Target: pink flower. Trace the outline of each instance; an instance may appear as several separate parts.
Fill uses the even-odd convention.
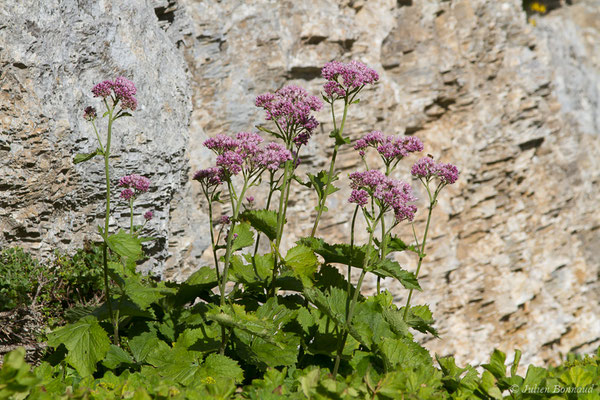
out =
[[[137,90],[134,83],[123,77],[117,77],[114,81],[106,80],[94,86],[91,90],[95,97],[100,97],[105,98],[111,95],[111,90],[114,95],[116,101],[121,101],[121,109],[129,109],[133,111],[137,108],[137,101],[134,95],[136,94]]]
[[[257,163],[260,167],[268,169],[274,171],[278,169],[287,161],[292,159],[292,155],[290,151],[285,148],[282,144],[276,143],[269,143],[264,150],[258,155],[257,159]]]
[[[94,97],[100,97],[104,98],[110,96],[111,94],[111,90],[113,85],[113,81],[106,80],[102,82],[97,84],[92,88],[92,92],[94,95]]]
[[[154,215],[153,211],[147,211],[143,216],[146,221],[150,221],[153,217]]]
[[[118,186],[126,188],[121,192],[120,197],[128,201],[133,198],[137,197],[139,194],[144,193],[149,190],[150,183],[149,179],[139,175],[134,174],[122,177],[119,181]]]
[[[127,201],[134,197],[134,192],[132,189],[128,188],[127,188],[123,190],[120,195],[121,198]]]
[[[355,172],[350,174],[351,186],[353,190],[349,199],[349,202],[358,204],[363,207],[368,203],[368,196],[373,197],[384,211],[388,209],[392,209],[398,222],[404,220],[412,221],[417,210],[416,206],[408,203],[416,201],[416,197],[412,194],[412,188],[408,183],[387,177],[381,172],[377,170],[369,170],[364,172]]]
[[[428,180],[434,177],[438,177],[443,185],[451,184],[455,183],[458,178],[459,174],[458,168],[452,164],[440,163],[436,163],[431,157],[423,157],[414,164],[411,169],[411,174],[416,177],[423,178]]]
[[[367,134],[362,138],[356,141],[354,148],[359,151],[360,156],[364,158],[365,150],[369,147],[375,148],[387,165],[395,159],[399,160],[414,152],[422,151],[424,147],[420,139],[412,136],[386,136],[378,131],[374,131]]]
[[[318,126],[318,122],[311,114],[312,111],[319,111],[322,107],[322,103],[320,99],[315,96],[309,95],[306,90],[298,86],[290,85],[282,88],[273,93],[267,93],[257,96],[255,105],[264,109],[267,115],[266,119],[275,121],[288,137],[285,140],[294,140],[298,134],[304,131],[305,135],[300,142],[306,142],[314,129]]]
[[[194,174],[193,179],[200,182],[204,186],[208,187],[220,185],[223,181],[223,172],[221,168],[213,167],[207,169],[199,170]]]
[[[95,108],[91,106],[89,106],[84,109],[84,116],[83,114],[84,119],[88,121],[92,121],[96,119],[97,117],[97,113]]]
[[[222,225],[226,225],[230,223],[230,217],[226,215],[222,215],[219,221]]]
[[[138,192],[142,193],[146,192],[149,188],[150,184],[150,180],[142,176],[135,174],[122,177],[119,181],[118,186],[125,187],[133,188]]]
[[[340,97],[344,97],[353,91],[359,91],[367,84],[373,84],[380,79],[376,71],[357,61],[352,61],[346,64],[336,61],[326,63],[322,70],[322,76],[328,81],[324,86],[324,90],[328,97],[333,98],[335,96]]]

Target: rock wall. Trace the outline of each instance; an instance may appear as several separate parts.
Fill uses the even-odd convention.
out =
[[[139,107],[132,118],[124,118],[115,122],[112,143],[112,186],[122,176],[133,173],[147,176],[152,182],[150,192],[140,198],[135,211],[137,224],[146,210],[154,210],[156,217],[148,225],[151,235],[161,238],[148,249],[151,259],[145,266],[158,270],[167,255],[167,241],[170,237],[171,204],[187,179],[189,168],[185,155],[189,136],[188,130],[191,101],[186,65],[167,35],[160,27],[152,4],[148,2],[44,1],[31,0],[0,2],[0,230],[0,245],[20,245],[47,257],[55,248],[70,249],[82,247],[84,239],[99,240],[95,226],[102,225],[104,214],[104,166],[99,158],[73,166],[73,154],[93,151],[97,146],[93,128],[81,117],[84,106],[95,105],[102,114],[100,101],[92,97],[91,89],[95,83],[122,75],[135,82],[138,92]],[[111,229],[129,226],[129,212],[115,191]],[[103,135],[106,130],[106,120],[98,127]]]
[[[445,191],[436,210],[421,281],[424,291],[413,298],[415,303],[428,303],[433,310],[442,339],[422,338],[429,349],[442,355],[455,354],[460,364],[485,362],[493,345],[509,353],[516,347],[524,351],[524,363],[544,364],[569,351],[588,351],[600,345],[599,283],[600,218],[597,213],[600,143],[599,133],[600,97],[600,0],[583,0],[536,18],[536,27],[528,23],[519,0],[496,2],[481,0],[402,0],[220,1],[164,0],[121,7],[108,1],[77,7],[75,3],[61,2],[63,12],[55,14],[31,1],[27,14],[15,5],[0,4],[1,124],[1,243],[21,244],[44,251],[55,246],[76,246],[84,234],[91,234],[102,213],[101,168],[90,163],[72,167],[70,152],[93,149],[92,137],[80,117],[80,111],[90,100],[89,87],[107,75],[125,74],[138,84],[141,109],[122,129],[122,152],[114,177],[135,167],[156,182],[151,205],[161,211],[154,230],[164,240],[156,246],[156,265],[170,278],[181,279],[207,261],[206,208],[195,182],[188,182],[194,170],[211,165],[215,158],[200,145],[208,136],[250,129],[265,117],[253,104],[255,96],[290,83],[300,84],[316,95],[321,87],[320,67],[329,60],[361,60],[379,71],[381,82],[361,95],[361,103],[352,109],[345,131],[353,140],[372,130],[419,136],[436,159],[457,164],[462,172],[459,182]],[[359,168],[355,152],[347,145],[338,155],[342,190],[330,199],[319,233],[329,241],[346,241],[352,207],[347,207],[348,173]],[[288,215],[290,231],[284,239],[285,247],[309,232],[314,215],[314,195],[295,187]],[[301,172],[325,168],[331,154],[329,114],[325,110],[318,115],[323,132],[315,135],[302,158]],[[391,282],[383,282],[401,304],[407,293]],[[415,259],[401,259],[409,270],[416,267]],[[422,210],[416,228],[422,229],[425,215]],[[403,164],[407,172],[414,157]]]

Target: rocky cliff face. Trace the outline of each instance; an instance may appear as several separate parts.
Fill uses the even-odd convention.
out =
[[[72,167],[69,152],[93,149],[92,137],[80,117],[80,109],[89,102],[92,83],[118,73],[128,76],[140,86],[139,100],[145,107],[123,127],[115,176],[136,171],[152,178],[156,189],[147,200],[161,215],[154,228],[164,241],[156,245],[155,258],[167,277],[181,278],[202,264],[207,246],[205,206],[195,184],[188,181],[193,170],[210,165],[215,159],[200,145],[208,136],[250,129],[264,117],[253,105],[256,95],[296,82],[316,95],[321,87],[320,68],[326,61],[359,59],[379,71],[380,83],[362,94],[360,104],[352,110],[345,131],[353,140],[372,130],[415,135],[425,141],[426,152],[460,167],[461,179],[445,191],[435,212],[428,254],[420,276],[424,291],[413,302],[431,304],[442,338],[425,342],[427,347],[441,355],[455,354],[459,362],[485,362],[493,345],[510,353],[515,347],[524,350],[524,362],[540,363],[556,360],[561,352],[590,350],[600,343],[598,284],[600,220],[597,213],[600,143],[600,0],[584,0],[536,19],[536,27],[528,23],[520,1],[491,2],[482,0],[422,1],[236,1],[204,2],[172,0],[121,7],[109,1],[78,8],[74,2],[61,13],[23,11],[16,5],[0,5],[0,41],[2,129],[0,140],[2,175],[2,243],[21,244],[44,251],[63,242],[72,247],[94,230],[94,219],[101,217],[101,168],[90,163]],[[347,241],[351,208],[347,206],[347,174],[360,167],[350,145],[338,155],[342,190],[331,197],[319,234],[331,241]],[[315,196],[296,187],[293,193],[286,247],[311,230]],[[314,136],[302,161],[302,172],[325,168],[332,149],[327,111],[319,114],[323,132]],[[407,294],[392,282],[384,283],[401,303]],[[403,259],[408,269],[415,269],[415,259]],[[425,214],[422,210],[416,224],[422,229]],[[403,164],[407,172],[414,158]]]
[[[133,118],[125,118],[115,122],[111,152],[114,156],[111,173],[113,187],[121,176],[134,173],[146,176],[153,182],[149,193],[141,197],[136,212],[138,220],[146,210],[154,210],[156,217],[149,225],[153,235],[161,238],[148,249],[152,258],[146,267],[156,269],[167,255],[166,242],[170,236],[171,204],[187,180],[189,168],[185,155],[189,135],[188,130],[191,101],[185,63],[164,31],[160,29],[152,4],[126,5],[122,2],[68,1],[11,1],[0,4],[0,170],[0,213],[1,245],[19,245],[46,255],[54,249],[81,247],[84,239],[97,240],[96,226],[101,224],[104,213],[104,167],[99,158],[74,166],[72,160],[74,153],[92,152],[97,146],[94,130],[82,117],[82,108],[91,104],[101,110],[100,102],[92,97],[91,89],[95,83],[122,75],[137,83],[139,104]],[[111,227],[128,227],[128,209],[115,195],[115,210]],[[99,124],[104,134],[107,126]]]

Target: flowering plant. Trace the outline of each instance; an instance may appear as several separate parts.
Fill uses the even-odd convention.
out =
[[[112,123],[137,108],[134,85],[122,78],[95,85],[93,94],[102,98],[108,111],[108,135],[104,145],[96,128],[97,111],[87,108],[83,115],[94,127],[100,146],[95,153],[76,156],[78,162],[103,154],[105,160],[107,204],[105,226],[99,230],[104,240],[106,304],[80,320],[52,333],[49,342],[51,347],[66,346],[68,362],[83,376],[93,374],[100,359],[106,369],[137,371],[174,379],[180,384],[224,385],[274,377],[274,368],[294,374],[301,369],[324,368],[341,384],[337,377],[355,371],[367,381],[365,392],[373,399],[392,371],[421,368],[422,372],[411,378],[420,389],[432,383],[431,376],[438,376],[427,351],[414,341],[411,330],[437,335],[429,308],[409,305],[413,290],[422,290],[418,282],[433,209],[443,188],[458,180],[458,168],[423,157],[412,166],[411,175],[422,184],[429,196],[428,215],[422,237],[417,237],[417,197],[410,183],[394,177],[402,161],[425,148],[419,138],[370,132],[353,143],[365,167],[348,175],[351,192],[347,203],[354,206],[349,243],[328,243],[316,235],[329,195],[339,190],[334,184],[338,179],[335,163],[339,148],[352,143],[344,134],[350,108],[356,105],[364,88],[377,82],[380,76],[372,69],[356,61],[346,64],[334,61],[323,66],[323,101],[295,85],[257,96],[255,105],[265,111],[265,123],[256,129],[273,137],[266,139],[257,132],[240,132],[233,135],[220,134],[206,140],[203,145],[214,153],[214,165],[193,173],[208,211],[213,267],[203,266],[182,283],[150,281],[135,274],[135,264],[142,256],[140,228],[133,225],[134,202],[150,188],[150,180],[134,173],[119,179],[120,198],[129,203],[131,229],[109,235],[110,183],[108,164]],[[331,107],[333,155],[328,170],[301,177],[297,169],[303,151],[319,123],[314,114],[324,103]],[[287,252],[280,246],[286,225],[291,186],[299,183],[315,191],[315,220],[309,235],[298,240]],[[397,308],[390,293],[381,287],[382,279],[395,279],[408,290],[406,306]],[[415,273],[407,271],[393,257],[393,252],[413,252],[418,259]],[[412,224],[414,243],[407,244],[393,232],[401,224]],[[365,243],[355,243],[356,221],[361,213],[369,236]],[[369,297],[360,292],[367,273],[377,277],[377,291]],[[109,318],[113,329],[113,346],[100,322]],[[369,165],[366,151],[376,151],[382,163]],[[308,375],[301,380],[306,395],[312,391]],[[123,263],[107,262],[108,251],[120,257]],[[109,292],[109,274],[117,287],[112,296]],[[222,203],[226,212],[216,216],[217,204]],[[262,182],[269,191],[259,199]],[[357,281],[353,280],[352,269],[361,271]],[[147,221],[153,217],[152,210],[142,216]],[[336,266],[346,267],[346,278]],[[220,393],[225,398],[232,393]]]

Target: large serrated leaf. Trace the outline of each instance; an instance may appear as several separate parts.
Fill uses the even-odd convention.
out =
[[[429,365],[433,364],[429,352],[417,343],[407,338],[402,338],[394,339],[385,337],[387,338],[383,338],[382,343],[379,347],[388,368],[392,369],[401,364],[403,368],[410,368],[419,366],[420,364]]]
[[[151,286],[151,283],[142,283],[139,277],[133,277],[125,279],[124,291],[127,296],[137,305],[139,306],[141,310],[145,310],[153,303],[169,294],[173,294],[176,293],[176,289],[166,287],[164,282],[158,283],[156,287]]]
[[[284,261],[293,271],[295,275],[299,277],[304,282],[308,282],[312,281],[313,276],[317,269],[319,264],[317,258],[311,248],[303,245],[297,245],[289,250],[286,255]]]
[[[105,366],[110,369],[114,369],[121,364],[132,364],[135,362],[130,355],[125,351],[121,348],[112,344],[111,343],[109,350],[106,355],[102,363]]]
[[[398,262],[392,260],[386,259],[382,259],[384,260],[379,260],[375,263],[374,268],[371,272],[381,277],[392,277],[398,280],[405,288],[410,289],[422,290],[415,275],[414,274],[403,269]]]
[[[142,250],[141,243],[140,239],[131,234],[121,230],[116,234],[112,235],[107,238],[107,243],[111,250],[123,257],[134,260],[138,260],[142,254]]]
[[[237,362],[226,356],[218,354],[210,354],[205,360],[202,367],[206,375],[215,378],[232,378],[236,383],[240,383],[243,379],[243,371]]]
[[[139,363],[144,362],[149,354],[154,350],[158,348],[162,345],[166,346],[166,344],[156,336],[156,333],[150,332],[145,332],[133,338],[129,342],[129,346],[135,360]]]
[[[250,224],[245,222],[238,224],[234,227],[233,234],[237,235],[233,241],[231,251],[234,252],[243,248],[251,246],[254,242],[254,235],[250,228]]]
[[[491,359],[489,364],[483,364],[482,367],[492,373],[496,379],[500,379],[506,377],[506,368],[505,364],[506,358],[506,354],[497,349],[495,349],[492,354]]]
[[[354,266],[352,267],[362,268],[364,264],[365,250],[367,246],[353,247],[348,244],[328,244],[322,239],[308,237],[300,239],[297,243],[310,247],[314,252],[322,256],[326,263],[336,263]],[[371,261],[376,258],[376,251],[373,247],[369,247]]]
[[[240,220],[248,221],[253,228],[260,232],[264,234],[272,241],[276,239],[277,231],[277,214],[275,211],[263,209],[258,210],[247,210],[243,212],[240,216]]]
[[[54,331],[48,335],[48,345],[55,348],[62,344],[64,344],[68,352],[66,361],[74,367],[81,376],[87,376],[96,371],[96,363],[104,358],[110,347],[110,341],[107,333],[99,324],[97,319],[92,316],[86,316],[76,323],[67,325]]]
[[[414,306],[410,308],[407,316],[405,322],[411,327],[423,333],[430,333],[436,337],[438,337],[438,333],[436,329],[432,326],[435,321],[434,320],[432,314],[427,305],[420,305],[418,306]],[[404,307],[402,307],[400,311],[404,312]]]

